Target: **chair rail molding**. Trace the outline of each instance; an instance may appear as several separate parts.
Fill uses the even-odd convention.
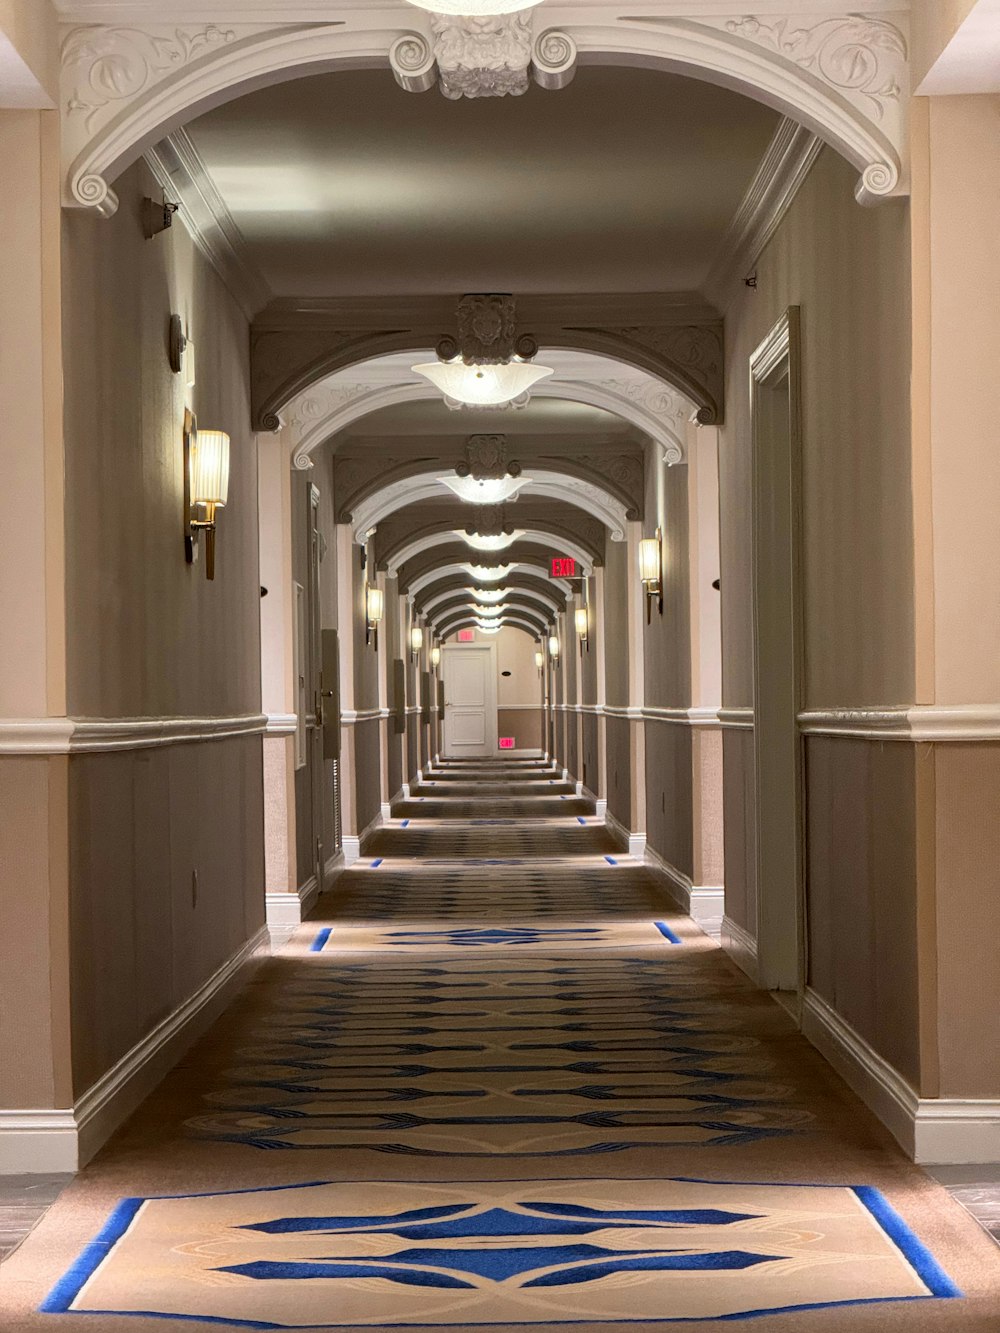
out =
[[[61,717],[26,719],[0,719],[0,754],[14,755],[65,754],[140,749],[253,735],[262,735],[271,730],[268,715],[255,714],[232,717],[166,718],[77,719]],[[284,734],[283,729],[275,728],[275,734]]]
[[[898,15],[796,13],[733,17],[705,15],[692,0],[690,16],[634,13],[642,5],[578,4],[531,17],[532,59],[548,87],[565,83],[573,47],[583,64],[641,64],[723,84],[776,108],[835,146],[861,172],[857,198],[866,204],[907,189],[906,112],[909,92],[907,34]],[[336,21],[220,22],[150,22],[67,25],[64,29],[61,90],[65,203],[93,208],[109,217],[118,206],[111,182],[150,146],[199,113],[265,85],[304,74],[352,67],[382,68],[391,79],[390,50],[417,26],[408,7],[403,25],[401,7],[371,8],[357,4],[337,10]],[[551,17],[559,24],[555,35],[543,27]],[[427,81],[428,70],[410,76]]]
[[[952,742],[991,742],[1000,740],[1000,704],[962,705],[895,705],[879,707],[861,707],[803,711],[797,716],[802,734],[849,737],[865,739],[939,743]]]

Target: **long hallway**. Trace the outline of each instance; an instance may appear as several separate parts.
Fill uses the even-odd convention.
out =
[[[1000,1250],[943,1190],[909,1162],[771,999],[751,985],[711,939],[674,909],[656,872],[620,852],[590,804],[540,760],[445,763],[424,776],[281,952],[260,967],[253,984],[69,1189],[0,1272],[0,1323],[5,1330],[52,1327],[52,1315],[86,1312],[99,1330],[184,1328],[509,1327],[565,1322],[600,1331],[638,1322],[753,1320],[765,1330],[995,1329],[1000,1318]]]

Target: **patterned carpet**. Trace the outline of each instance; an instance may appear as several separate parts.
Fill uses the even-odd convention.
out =
[[[410,795],[292,940],[60,1201],[0,1273],[0,1329],[52,1328],[68,1317],[100,1330],[259,1328],[500,1328],[569,1324],[598,1333],[644,1324],[695,1322],[707,1329],[751,1320],[754,1330],[1000,1330],[1000,1249],[934,1182],[912,1167],[770,999],[755,991],[715,945],[672,907],[659,877],[617,850],[589,808],[566,815],[563,784],[539,762],[448,765]]]

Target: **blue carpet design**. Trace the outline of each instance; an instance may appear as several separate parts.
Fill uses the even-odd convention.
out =
[[[880,1193],[866,1187],[766,1185],[674,1179],[636,1182],[595,1181],[471,1182],[435,1185],[397,1182],[318,1183],[215,1194],[125,1199],[45,1300],[41,1312],[149,1316],[260,1328],[346,1327],[357,1321],[383,1328],[577,1322],[569,1312],[586,1310],[615,1322],[660,1323],[750,1319],[763,1313],[960,1296],[959,1290]],[[361,1189],[370,1207],[363,1213],[326,1210]],[[178,1247],[175,1240],[186,1228],[200,1243]],[[862,1264],[851,1253],[851,1242],[861,1245]]]

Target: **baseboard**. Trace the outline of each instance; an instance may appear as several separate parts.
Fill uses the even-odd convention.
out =
[[[392,818],[391,811],[391,803],[387,802],[381,802],[381,814],[383,822],[387,821]]]
[[[75,1172],[80,1164],[78,1149],[78,1128],[73,1110],[53,1110],[25,1109],[0,1111],[0,1176],[6,1175]]]
[[[181,1057],[219,1015],[242,983],[245,970],[270,952],[269,930],[265,925],[185,1001],[123,1057],[77,1101],[73,1109],[0,1111],[0,1174],[72,1173],[87,1163],[128,1116],[132,1114]]]
[[[358,835],[344,835],[342,841],[345,867],[353,864],[359,860],[362,854],[362,849],[367,837],[383,825],[384,819],[381,807],[379,811]],[[404,785],[404,790],[408,790]]]
[[[314,874],[295,892],[270,892],[265,894],[266,920],[273,938],[276,934],[285,936],[301,923],[311,909],[319,893],[319,884],[317,878]]]
[[[405,782],[401,786],[402,799],[407,800],[411,800],[410,784]]]
[[[715,938],[720,938],[725,911],[725,895],[723,886],[691,886],[690,915],[706,933]]]
[[[498,753],[501,758],[533,758],[540,759],[545,757],[542,750],[537,748],[516,748],[507,750]]]
[[[605,809],[603,817],[607,828],[620,846],[627,851],[628,855],[640,859],[644,858],[646,843],[646,832],[633,832],[627,829],[609,810]]]
[[[689,877],[679,870],[668,861],[647,841],[644,851],[644,861],[660,872],[668,882],[668,891],[675,904],[686,914],[691,915],[692,883]]]
[[[756,940],[742,927],[724,915],[722,920],[721,941],[723,947],[737,965],[756,983],[757,977],[757,951]]]
[[[921,1098],[903,1076],[842,1018],[824,998],[807,988],[802,1009],[802,1032],[868,1107],[879,1118],[909,1156],[918,1163],[945,1165],[1000,1162],[1000,1099]]]

